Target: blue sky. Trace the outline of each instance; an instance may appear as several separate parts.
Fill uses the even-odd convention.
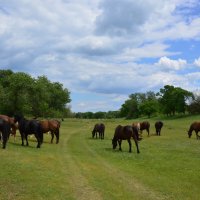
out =
[[[24,0],[0,0],[0,69],[10,69],[16,72],[23,71],[34,77],[45,75],[49,80],[61,82],[71,93],[72,102],[70,104],[72,111],[77,112],[118,110],[131,93],[152,91],[157,92],[167,83],[194,92],[200,92],[200,0],[194,0],[105,0],[36,0],[32,1]]]

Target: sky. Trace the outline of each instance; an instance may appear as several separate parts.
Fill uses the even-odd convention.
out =
[[[194,0],[74,0],[0,0],[0,69],[10,69],[15,72],[25,72],[36,78],[45,75],[51,82],[59,82],[70,91],[71,102],[70,107],[73,112],[91,112],[119,110],[122,104],[127,100],[129,95],[137,92],[144,93],[151,91],[157,92],[166,85],[171,85],[195,92],[200,92],[200,0]]]

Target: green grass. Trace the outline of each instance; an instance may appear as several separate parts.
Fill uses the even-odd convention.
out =
[[[29,139],[29,147],[22,147],[19,132],[14,143],[12,136],[7,144],[6,150],[0,149],[0,199],[5,200],[47,199],[52,200],[71,200],[75,199],[82,200],[86,199],[97,200],[101,199],[106,200],[118,200],[124,199],[129,200],[159,200],[163,199],[176,200],[199,200],[200,176],[199,170],[200,162],[200,140],[196,140],[195,133],[190,140],[187,135],[188,126],[194,121],[198,120],[200,116],[194,116],[170,119],[168,118],[163,118],[164,125],[160,137],[155,135],[155,130],[154,125],[156,118],[150,119],[151,129],[149,138],[144,130],[143,135],[143,139],[139,144],[141,154],[137,154],[134,143],[132,143],[132,153],[128,152],[128,143],[123,140],[122,147],[122,152],[112,150],[111,140],[113,136],[115,127],[119,124],[123,125],[132,124],[133,120],[125,120],[119,119],[103,120],[106,126],[105,140],[91,139],[91,132],[94,125],[99,120],[89,120],[67,119],[61,124],[60,144],[50,144],[50,135],[45,135],[44,142],[41,149],[37,149],[34,137]]]

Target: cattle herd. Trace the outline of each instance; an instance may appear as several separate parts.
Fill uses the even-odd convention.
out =
[[[34,134],[37,140],[37,148],[40,148],[43,142],[43,134],[49,132],[51,135],[51,143],[53,143],[54,135],[56,136],[56,143],[59,143],[60,127],[60,121],[51,119],[52,120],[47,120],[27,119],[22,115],[17,114],[12,118],[5,115],[0,115],[0,141],[1,139],[3,144],[2,148],[6,149],[6,144],[9,138],[10,134],[16,137],[16,131],[18,128],[20,133],[22,142],[22,146],[24,146],[24,140],[26,140],[26,146],[29,146],[28,139],[28,135]],[[149,137],[150,124],[147,120],[142,122],[135,122],[131,125],[124,126],[118,125],[115,129],[114,135],[112,141],[113,149],[116,149],[118,143],[119,147],[119,150],[122,150],[121,147],[122,140],[127,140],[129,144],[129,152],[133,151],[131,150],[132,146],[131,139],[132,137],[136,145],[137,153],[140,153],[139,148],[138,141],[142,140],[142,130],[146,130]],[[94,125],[92,132],[92,138],[100,138],[102,141],[104,138],[105,130],[105,126],[102,122]],[[189,128],[188,135],[190,139],[193,131],[195,131],[197,139],[200,139],[198,133],[200,130],[200,122],[193,122]],[[164,122],[160,121],[155,122],[155,127],[156,135],[159,136],[161,135],[161,130]]]

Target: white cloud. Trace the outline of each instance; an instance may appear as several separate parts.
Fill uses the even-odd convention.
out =
[[[200,57],[196,59],[195,58],[194,64],[199,67],[200,67]]]
[[[159,60],[155,65],[159,66],[161,70],[178,70],[182,69],[186,66],[187,62],[186,60],[180,59],[176,60],[168,59],[170,58],[163,56],[165,57],[161,57]]]
[[[101,4],[100,5],[101,13],[98,17],[97,15],[96,24],[96,33],[99,34],[103,34],[113,36],[121,36],[126,35],[130,33],[138,32],[139,27],[146,22],[146,21],[150,15],[155,6],[154,5],[152,1],[146,0],[145,5],[142,0],[134,1],[127,0],[123,0],[123,4],[121,0],[102,0]]]
[[[95,108],[87,104],[91,109],[96,109],[101,107],[105,109],[111,107],[117,99],[123,103],[124,97],[133,92],[145,92],[148,90],[156,90],[162,87],[166,84],[173,84],[178,85],[179,83],[188,88],[193,88],[198,86],[198,80],[192,81],[191,77],[195,78],[195,74],[191,74],[185,66],[191,66],[184,57],[183,50],[179,48],[173,49],[173,42],[190,41],[200,41],[200,18],[198,13],[193,13],[193,10],[197,9],[199,5],[199,0],[140,0],[136,1],[130,0],[56,0],[58,1],[48,0],[43,1],[37,0],[28,2],[21,0],[16,1],[10,0],[0,2],[0,68],[4,67],[13,69],[15,71],[23,71],[29,73],[34,76],[45,75],[52,81],[60,81],[72,92],[90,92],[90,96],[98,94],[107,95],[108,99],[99,101],[96,100],[91,103],[99,102]],[[173,60],[168,57],[174,55],[179,55],[182,59]],[[193,65],[200,66],[200,57],[194,61]],[[109,95],[117,95],[112,97],[112,102]],[[194,50],[198,44],[194,43]],[[183,74],[178,74],[181,69]]]
[[[165,55],[169,55],[168,56],[172,55],[179,54],[178,52],[171,52],[166,49],[170,46],[162,43],[152,43],[150,44],[146,44],[140,47],[136,48],[128,48],[124,50],[124,51],[118,59],[129,61],[133,61],[139,60],[143,58],[156,58],[161,57]]]

